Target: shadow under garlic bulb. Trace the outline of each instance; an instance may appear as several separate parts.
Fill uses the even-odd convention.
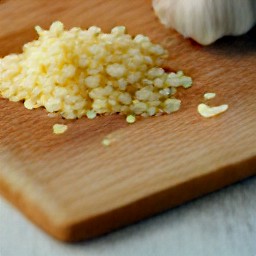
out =
[[[194,40],[203,45],[207,45],[226,35],[240,35],[249,31],[256,23],[256,0],[153,0],[153,7],[155,12],[162,24],[169,28],[173,28],[185,37],[194,39]]]

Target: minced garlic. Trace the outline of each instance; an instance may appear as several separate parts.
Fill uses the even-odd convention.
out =
[[[47,116],[51,118],[53,118],[57,117],[57,113],[48,113]]]
[[[125,27],[121,26],[113,28],[109,34],[102,33],[100,28],[93,26],[86,30],[76,27],[65,31],[63,24],[57,21],[52,24],[49,30],[44,30],[36,25],[36,30],[39,35],[38,40],[25,44],[21,54],[12,54],[0,59],[0,95],[12,101],[24,101],[24,106],[28,109],[43,107],[50,113],[59,113],[65,118],[70,119],[79,118],[86,115],[90,119],[94,118],[97,114],[116,113],[150,116],[177,111],[180,107],[180,101],[174,98],[176,87],[182,86],[188,89],[192,84],[192,79],[186,76],[180,71],[176,73],[166,73],[161,66],[167,55],[167,51],[157,44],[153,44],[148,37],[141,35],[133,37],[125,33]]]
[[[91,110],[87,111],[86,115],[88,119],[94,119],[96,116],[97,115],[96,112],[92,111],[94,110]]]
[[[136,121],[136,117],[133,115],[128,115],[126,118],[127,123],[131,124],[135,122]]]
[[[53,127],[53,133],[56,134],[61,134],[67,131],[68,128],[67,125],[59,124],[54,124]]]
[[[215,98],[216,94],[217,93],[206,93],[205,92],[204,97],[205,100],[209,100]]]
[[[102,145],[105,146],[110,146],[111,144],[111,140],[107,138],[106,138],[102,140]]]
[[[215,116],[224,112],[228,109],[228,105],[226,104],[218,106],[212,107],[211,107],[203,103],[198,105],[198,111],[200,115],[207,118]]]

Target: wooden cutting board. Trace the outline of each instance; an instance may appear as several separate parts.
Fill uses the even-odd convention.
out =
[[[162,43],[169,51],[170,55],[167,65],[170,69],[183,71],[195,79],[192,89],[180,91],[179,96],[182,100],[182,109],[174,114],[138,120],[134,125],[128,125],[122,116],[117,115],[72,121],[63,120],[59,117],[49,118],[43,109],[31,111],[25,109],[21,103],[14,103],[0,99],[0,193],[8,199],[30,219],[47,232],[57,238],[66,241],[72,241],[94,237],[139,220],[203,195],[245,178],[256,174],[256,45],[255,30],[240,38],[227,38],[209,47],[202,47],[163,27],[154,16],[150,1],[136,0],[83,1],[77,0],[64,1],[0,0],[0,56],[19,51],[24,43],[37,37],[32,27],[38,24],[47,28],[52,21],[61,20],[67,27],[80,26],[84,28],[96,24],[108,32],[114,25],[126,25],[130,34],[142,33],[147,35],[155,42]],[[218,95],[210,104],[229,104],[229,111],[215,118],[205,119],[197,113],[196,106],[203,101],[204,92],[214,92]],[[68,130],[65,134],[57,136],[52,133],[52,126],[55,122],[68,124]],[[115,141],[108,147],[102,146],[101,141],[109,134]]]

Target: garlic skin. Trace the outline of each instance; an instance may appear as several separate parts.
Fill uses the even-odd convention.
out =
[[[153,7],[155,12],[162,24],[169,28],[173,28],[183,35],[185,37],[191,38],[203,45],[207,45],[212,43],[223,36],[228,35],[240,35],[250,30],[256,23],[256,0],[153,0]]]

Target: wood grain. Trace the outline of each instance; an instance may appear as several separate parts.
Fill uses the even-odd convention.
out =
[[[161,43],[169,50],[170,56],[166,65],[170,69],[183,71],[194,78],[194,85],[191,89],[180,91],[179,96],[182,100],[182,110],[172,115],[143,119],[132,125],[126,124],[124,117],[116,115],[97,118],[93,120],[82,119],[74,121],[67,121],[60,118],[49,118],[43,109],[33,111],[25,110],[21,103],[11,103],[4,99],[0,99],[0,192],[36,224],[55,237],[65,241],[74,241],[99,235],[154,214],[220,188],[244,178],[256,174],[256,114],[255,67],[256,63],[255,30],[240,38],[227,38],[210,47],[204,48],[161,26],[154,15],[149,1],[138,0],[80,1],[49,1],[45,0],[31,1],[8,0],[0,3],[0,56],[20,51],[22,44],[35,38],[33,27],[37,24],[47,28],[53,20],[62,20],[67,27],[78,26],[85,28],[91,25],[97,25],[108,31],[114,26],[119,24],[127,26],[130,34],[144,33],[155,41]],[[227,112],[217,118],[205,119],[197,114],[196,107],[202,100],[204,92],[217,92],[217,97],[211,104],[228,103],[230,108]],[[68,124],[69,130],[61,136],[52,135],[52,125],[57,122]],[[102,147],[101,140],[109,134],[116,140],[110,147]]]

